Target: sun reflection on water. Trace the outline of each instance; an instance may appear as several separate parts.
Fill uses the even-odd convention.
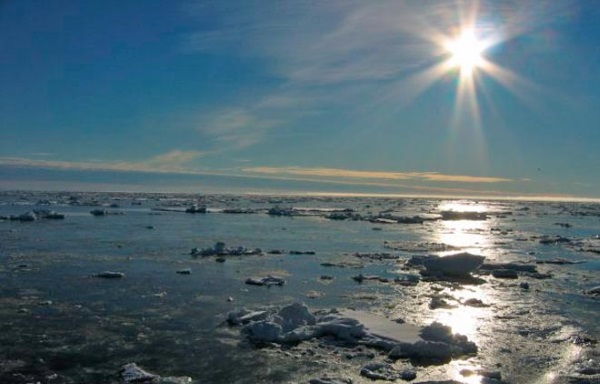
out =
[[[454,201],[450,202],[445,202],[440,205],[439,208],[440,211],[446,211],[467,212],[485,212],[489,210],[489,206],[487,204],[469,201]]]
[[[475,249],[479,250],[490,245],[489,230],[489,225],[484,222],[462,221],[443,221],[440,230],[436,235],[437,237],[437,242],[446,244],[456,248],[465,249]]]
[[[477,329],[479,321],[478,322],[476,311],[471,308],[462,308],[460,309],[440,312],[435,318],[439,322],[447,325],[451,327],[453,332],[456,333],[467,336],[471,340],[477,336]]]
[[[436,309],[433,314],[432,320],[442,323],[451,327],[453,332],[461,334],[476,342],[479,337],[479,330],[485,320],[491,316],[489,304],[491,302],[491,298],[489,294],[479,287],[470,287],[447,292],[458,301],[458,307],[449,309]],[[479,300],[482,306],[471,306],[467,305],[467,300]]]
[[[434,310],[430,319],[451,327],[453,333],[466,336],[469,340],[480,346],[484,339],[481,334],[482,329],[490,326],[492,317],[492,313],[491,309],[488,305],[492,303],[493,297],[480,286],[469,286],[462,289],[443,291],[456,299],[458,307],[449,309],[438,309]],[[451,361],[448,367],[448,375],[457,381],[468,384],[477,384],[481,383],[482,376],[476,373],[481,368],[468,359],[460,359]],[[481,306],[475,307],[466,305],[467,300],[479,299]]]
[[[491,245],[490,229],[491,227],[489,220],[442,220],[438,229],[435,235],[436,237],[435,241],[449,245],[455,248],[459,248],[465,251],[478,252]],[[490,209],[486,204],[469,202],[450,202],[441,204],[439,208],[440,212],[450,211],[460,213],[465,212],[474,213],[485,213]],[[448,252],[440,255],[442,256],[453,252]]]
[[[493,315],[491,306],[495,301],[494,294],[484,285],[447,285],[444,289],[436,294],[446,298],[453,308],[439,308],[430,312],[429,320],[438,322],[451,327],[453,333],[461,334],[478,345],[485,341],[482,332],[491,326]],[[491,235],[492,220],[440,220],[433,236],[434,242],[441,243],[451,246],[453,250],[437,254],[443,256],[458,252],[468,252],[476,254],[481,254],[493,247],[493,239]],[[479,384],[483,377],[476,372],[481,368],[468,359],[466,360],[453,360],[448,367],[448,374],[455,380],[470,384]],[[437,208],[441,211],[486,213],[492,209],[488,205],[480,203],[454,201],[442,204]]]

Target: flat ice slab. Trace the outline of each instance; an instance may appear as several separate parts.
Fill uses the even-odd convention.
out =
[[[414,325],[404,323],[400,324],[388,319],[368,312],[345,309],[340,311],[341,316],[356,319],[362,324],[367,332],[371,335],[397,342],[411,343],[415,343],[419,341],[423,341],[419,334],[422,328]]]

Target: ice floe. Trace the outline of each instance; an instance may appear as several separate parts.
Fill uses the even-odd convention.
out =
[[[177,377],[163,377],[159,375],[147,372],[141,368],[135,363],[128,363],[122,367],[119,373],[122,380],[126,383],[153,384],[188,384],[192,383],[192,378],[187,376]]]
[[[242,326],[241,333],[254,345],[283,344],[295,344],[317,338],[330,337],[352,346],[361,345],[387,352],[391,359],[407,358],[422,361],[447,361],[454,357],[477,353],[477,346],[464,336],[452,333],[451,328],[436,322],[424,327],[394,321],[366,312],[347,309],[311,312],[305,304],[295,303],[279,308],[272,308],[260,311],[253,311],[242,309],[229,313],[227,322],[231,325]]]

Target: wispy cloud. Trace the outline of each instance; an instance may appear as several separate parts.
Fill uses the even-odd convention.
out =
[[[200,30],[183,37],[182,51],[188,54],[196,52],[224,52],[236,54],[243,60],[249,57],[260,57],[265,64],[263,70],[280,80],[279,84],[252,100],[241,100],[220,108],[198,121],[198,130],[210,137],[220,146],[227,146],[232,149],[247,147],[262,141],[273,130],[301,120],[319,111],[322,107],[355,97],[364,97],[362,83],[392,79],[404,71],[411,70],[436,54],[435,47],[410,33],[419,10],[411,10],[401,2],[386,2],[374,4],[351,2],[306,3],[286,1],[269,7],[236,1],[234,9],[221,2],[199,3],[195,6],[187,6],[186,10],[197,17],[200,25],[208,24],[216,27],[209,30]],[[202,23],[204,16],[211,14],[211,23]],[[347,88],[355,84],[361,87],[360,92]]]
[[[290,122],[310,115],[314,113],[312,104],[316,101],[316,97],[309,99],[296,90],[286,87],[282,87],[266,95],[234,107],[222,107],[197,119],[197,129],[215,141],[220,151],[229,151],[250,146],[261,141],[272,131],[285,126]]]
[[[205,155],[205,152],[192,150],[182,151],[184,150],[174,150],[155,156],[145,161],[134,163],[133,164],[152,167],[156,167],[167,170],[183,170],[186,165],[195,160]]]
[[[199,2],[185,5],[185,11],[198,22],[198,30],[183,36],[180,49],[187,54],[217,52],[238,55],[239,59],[260,58],[263,71],[280,80],[280,84],[250,102],[235,102],[217,111],[211,120],[201,122],[199,129],[219,141],[239,148],[249,146],[261,141],[274,129],[304,119],[308,110],[296,114],[298,102],[320,108],[347,100],[354,106],[363,104],[366,99],[372,104],[384,104],[394,110],[401,103],[409,103],[432,82],[421,77],[409,78],[412,74],[425,70],[446,54],[439,41],[453,34],[476,8],[481,15],[478,26],[482,31],[497,33],[496,40],[508,39],[560,19],[570,7],[567,0],[542,0],[538,2],[523,2],[510,0],[503,2],[442,0],[438,1],[344,1],[310,2],[288,0],[265,6],[260,2]]]
[[[486,34],[491,34],[504,41],[542,27],[563,22],[573,14],[574,7],[571,0],[541,0],[533,3],[514,0],[498,1],[467,0],[409,1],[385,0],[375,2],[351,1],[308,2],[286,0],[266,7],[260,2],[200,2],[194,6],[186,6],[186,11],[198,20],[200,25],[212,25],[210,29],[205,27],[182,37],[181,47],[184,52],[234,52],[242,58],[259,57],[267,59],[266,65],[276,75],[298,84],[327,84],[371,80],[395,79],[405,71],[411,71],[444,54],[445,49],[437,43],[456,33],[462,24],[473,21],[473,17],[477,12],[477,29]],[[211,23],[205,22],[208,14]]]
[[[45,160],[15,157],[0,157],[0,165],[23,167],[55,168],[69,170],[102,170],[197,174],[208,174],[238,177],[257,177],[305,181],[314,181],[346,184],[367,185],[395,186],[385,182],[394,181],[405,181],[471,183],[498,183],[515,181],[507,178],[445,174],[434,172],[403,172],[369,171],[328,168],[272,167],[247,167],[225,170],[199,170],[189,164],[205,154],[203,152],[174,150],[142,161],[127,162],[123,161],[107,162],[99,160],[79,162],[52,160]],[[241,159],[237,161],[245,162],[249,160]]]
[[[16,157],[0,157],[0,165],[5,165],[21,167],[31,167],[54,168],[70,170],[102,170],[125,171],[155,172],[176,173],[188,173],[187,165],[205,154],[203,152],[190,150],[191,151],[173,150],[142,161],[116,161],[112,162],[104,161],[94,161],[80,162],[53,160],[44,160]]]
[[[189,164],[204,154],[202,152],[174,150],[143,161],[133,162],[112,162],[94,161],[78,162],[47,160],[12,157],[0,157],[0,166],[31,168],[57,169],[69,171],[104,171],[179,174],[194,176],[204,175],[226,177],[233,180],[248,179],[288,181],[307,183],[306,188],[315,185],[322,189],[322,184],[356,186],[359,191],[361,187],[378,187],[428,195],[476,195],[505,196],[511,193],[500,189],[482,189],[474,185],[497,185],[493,183],[508,183],[516,180],[494,177],[451,175],[433,172],[401,172],[367,171],[327,168],[275,167],[248,167],[228,169],[200,169]],[[5,187],[10,184],[11,180],[3,180],[1,184]]]
[[[260,110],[255,107],[245,108],[240,107],[236,108],[226,108],[216,111],[207,118],[200,122],[198,129],[209,136],[218,141],[220,145],[228,145],[227,150],[246,147],[257,143],[269,129],[275,127],[282,122],[272,117],[264,117]]]
[[[449,15],[440,13],[439,8],[456,9],[455,2],[413,3],[394,1],[384,1],[375,3],[353,2],[328,2],[312,3],[285,1],[279,5],[266,8],[262,5],[237,3],[236,12],[225,12],[203,8],[200,15],[213,12],[217,15],[215,29],[194,32],[185,36],[182,45],[184,52],[234,50],[241,56],[259,56],[267,59],[273,73],[293,82],[322,84],[366,80],[380,80],[392,77],[440,53],[415,32],[428,25],[428,18],[434,18],[440,28],[449,24]],[[223,5],[214,3],[217,8]]]
[[[389,180],[410,180],[421,181],[444,182],[469,183],[489,183],[512,182],[512,179],[495,177],[456,175],[445,174],[434,172],[396,172],[374,171],[368,171],[341,169],[327,168],[277,167],[248,167],[241,170],[245,172],[270,175],[314,176],[319,178],[358,179]]]
[[[54,153],[46,152],[34,152],[36,153],[31,153],[30,156],[39,157],[51,157],[55,155]]]

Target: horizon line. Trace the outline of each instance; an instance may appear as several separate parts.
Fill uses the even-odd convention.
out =
[[[159,194],[184,195],[205,195],[216,196],[220,195],[231,196],[263,196],[312,197],[329,197],[382,198],[434,199],[439,200],[447,199],[456,200],[464,199],[473,200],[500,201],[543,202],[560,202],[583,203],[591,203],[600,204],[600,198],[572,196],[554,196],[534,195],[530,196],[516,195],[497,196],[481,195],[406,194],[386,193],[348,192],[314,191],[288,191],[276,190],[266,191],[250,190],[234,192],[219,191],[197,192],[188,192],[160,190],[150,191],[117,190],[119,189],[101,191],[97,190],[57,189],[58,190],[38,189],[3,189],[0,185],[0,194],[7,193],[39,192],[52,193],[81,193],[85,194],[100,193],[119,194],[117,193],[154,195]]]

